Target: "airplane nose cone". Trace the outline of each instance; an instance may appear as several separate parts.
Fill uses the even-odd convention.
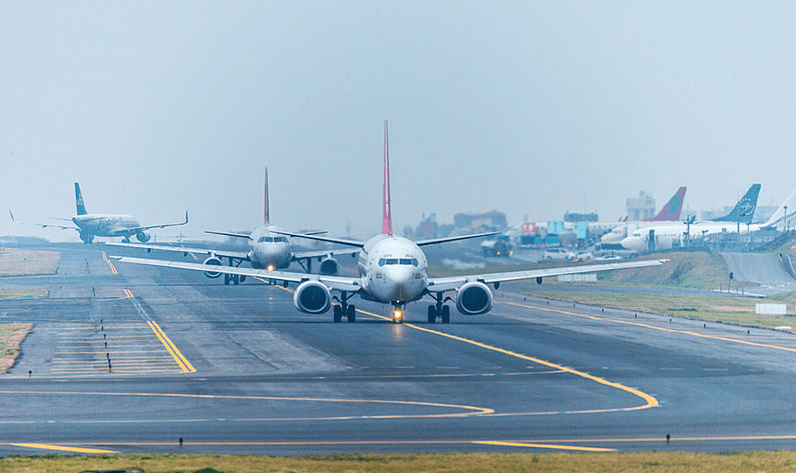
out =
[[[641,251],[644,249],[643,240],[642,238],[634,237],[625,237],[621,242],[622,247],[629,250],[637,251]]]
[[[385,279],[393,295],[393,300],[408,301],[414,300],[422,289],[420,280],[414,278],[414,267],[408,266],[396,266],[385,272]]]

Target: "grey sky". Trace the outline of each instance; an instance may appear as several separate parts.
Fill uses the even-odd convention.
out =
[[[382,119],[389,118],[393,182],[393,213],[396,227],[417,223],[422,213],[436,212],[438,221],[449,222],[457,211],[505,210],[510,221],[559,219],[564,211],[598,211],[605,221],[625,215],[625,200],[643,189],[653,193],[659,206],[682,184],[689,187],[685,205],[694,210],[728,206],[754,182],[762,182],[760,204],[779,204],[794,187],[796,100],[796,4],[789,2],[448,2],[310,2],[25,2],[1,1],[0,6],[0,177],[1,202],[27,221],[74,215],[73,181],[81,182],[88,211],[131,213],[143,224],[179,221],[187,208],[192,220],[185,232],[251,228],[262,222],[262,168],[269,166],[272,220],[287,229],[322,228],[341,234],[350,220],[353,234],[366,238],[380,229]],[[34,234],[78,240],[76,234],[11,225],[9,218],[0,218],[0,234]]]

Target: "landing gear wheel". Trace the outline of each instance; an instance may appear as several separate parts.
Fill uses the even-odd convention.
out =
[[[225,285],[229,285],[230,283],[230,279],[231,279],[229,274],[224,274],[224,283]]]
[[[333,314],[334,322],[337,323],[341,322],[342,316],[342,309],[339,305],[334,305],[333,308]]]
[[[448,324],[450,321],[450,310],[449,306],[443,306],[441,312],[441,316],[443,324]]]
[[[434,324],[437,316],[436,309],[433,305],[429,305],[428,308],[428,323],[430,324]]]
[[[347,307],[346,314],[349,323],[354,323],[356,320],[356,309],[354,305],[350,305]]]

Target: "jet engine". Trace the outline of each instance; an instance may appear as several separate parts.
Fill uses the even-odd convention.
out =
[[[459,312],[466,315],[474,315],[483,314],[491,310],[493,302],[493,296],[491,291],[484,283],[478,282],[469,282],[460,287],[456,296],[456,306]]]
[[[338,273],[339,264],[337,260],[331,257],[327,256],[321,260],[320,265],[320,273],[324,275],[334,275]]]
[[[147,233],[142,231],[137,233],[136,236],[139,242],[145,243],[151,240],[151,235]]]
[[[317,314],[324,313],[328,311],[331,305],[331,296],[328,288],[322,283],[315,281],[305,281],[298,286],[294,293],[294,304],[297,309],[304,313]]]
[[[218,266],[222,265],[221,260],[215,256],[211,256],[203,261],[203,264],[208,265],[214,265]],[[205,271],[206,277],[211,278],[217,278],[222,274],[219,272],[209,271]]]

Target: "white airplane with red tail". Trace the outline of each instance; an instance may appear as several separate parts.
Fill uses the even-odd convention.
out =
[[[359,277],[331,276],[227,267],[213,267],[214,271],[245,276],[255,276],[281,282],[286,288],[291,282],[298,285],[294,293],[294,305],[301,313],[322,314],[333,308],[334,322],[340,322],[344,315],[350,323],[356,320],[356,308],[348,300],[356,294],[363,299],[392,305],[392,321],[399,323],[403,321],[406,304],[428,296],[436,301],[428,307],[428,323],[434,323],[438,317],[444,323],[450,322],[450,307],[444,303],[454,301],[458,311],[466,316],[488,313],[493,305],[492,285],[496,290],[502,282],[529,279],[536,279],[540,284],[543,277],[660,265],[666,260],[653,260],[607,264],[481,274],[437,278],[428,276],[428,263],[421,246],[494,235],[496,232],[414,241],[393,234],[391,221],[388,132],[386,119],[384,125],[384,168],[382,232],[365,242],[334,238],[318,235],[307,235],[277,231],[283,235],[359,247],[358,267]],[[122,257],[118,261],[202,271],[207,271],[206,265]],[[455,291],[455,297],[445,296],[449,291]],[[333,296],[332,291],[340,294]]]

